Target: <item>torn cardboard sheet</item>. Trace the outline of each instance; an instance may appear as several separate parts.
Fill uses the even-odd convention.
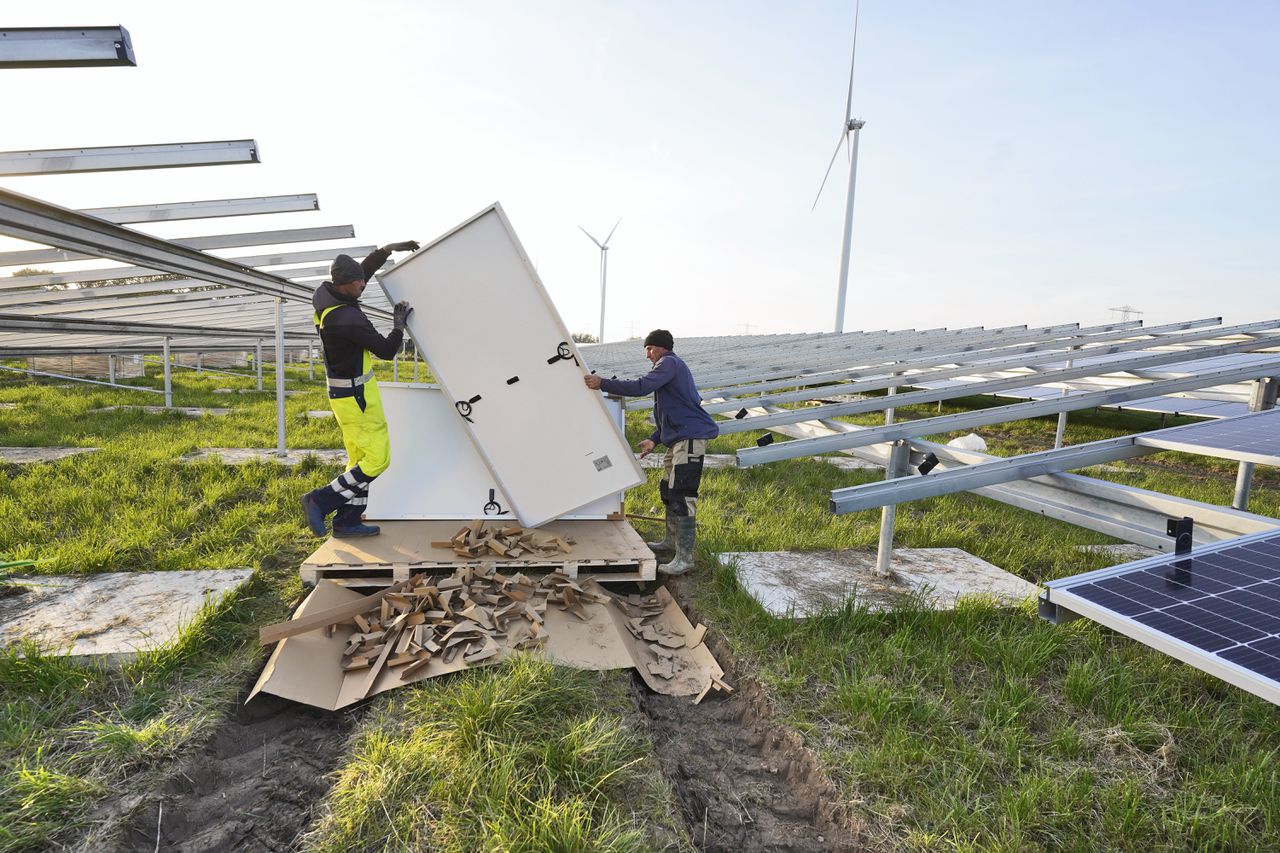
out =
[[[556,572],[535,583],[520,575],[509,576],[475,567],[463,567],[452,575],[433,579],[421,575],[369,597],[328,581],[320,581],[290,621],[261,629],[263,644],[280,639],[250,696],[263,692],[333,711],[382,692],[477,665],[493,663],[522,648],[560,665],[593,670],[635,668],[650,689],[663,694],[701,698],[711,689],[728,690],[722,670],[702,641],[706,626],[693,627],[664,587],[651,595],[620,596],[608,593],[591,580],[580,583]]]

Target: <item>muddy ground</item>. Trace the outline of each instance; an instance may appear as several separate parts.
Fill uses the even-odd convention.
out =
[[[108,837],[90,838],[83,849],[121,853],[151,853],[156,849],[178,853],[210,853],[233,850],[237,853],[280,853],[294,849],[296,839],[311,824],[314,809],[330,786],[327,776],[335,767],[353,722],[350,715],[319,710],[262,694],[245,707],[241,696],[234,711],[204,748],[179,762],[155,791],[118,804],[119,814]]]
[[[637,677],[633,697],[649,729],[659,764],[675,791],[689,837],[702,850],[712,853],[760,853],[764,851],[845,851],[877,849],[865,827],[850,811],[798,734],[773,720],[769,700],[759,685],[741,672],[727,645],[709,633],[707,642],[736,692],[729,695],[713,692],[697,706],[687,697],[662,696],[647,690]],[[668,585],[679,601],[683,598],[677,585]],[[690,620],[697,623],[697,614],[689,612]]]
[[[862,822],[853,815],[798,734],[775,721],[765,691],[740,671],[727,645],[710,633],[707,642],[736,691],[729,695],[713,692],[697,706],[688,698],[653,694],[635,677],[633,693],[639,723],[648,728],[660,768],[673,787],[689,839],[707,853],[762,853],[766,851],[844,851],[880,849]],[[243,694],[209,743],[174,766],[159,782],[110,802],[94,816],[99,828],[81,842],[80,850],[149,853],[157,849],[179,853],[280,853],[294,849],[300,835],[310,826],[355,720],[350,714],[326,712],[263,694],[245,707]],[[671,585],[679,601],[679,585]]]

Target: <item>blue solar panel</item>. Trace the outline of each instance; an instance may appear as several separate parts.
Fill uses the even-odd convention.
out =
[[[1202,453],[1270,464],[1280,464],[1280,408],[1207,423],[1202,423],[1162,430],[1142,437],[1140,443],[1156,447]]]
[[[1206,546],[1188,555],[1165,555],[1048,583],[1045,599],[1049,602],[1091,618],[1280,704],[1280,530]]]

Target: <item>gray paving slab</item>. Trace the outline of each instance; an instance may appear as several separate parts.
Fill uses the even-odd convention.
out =
[[[854,457],[843,456],[817,456],[804,458],[822,461],[842,469],[851,470],[871,469],[880,470],[880,466]],[[736,467],[736,456],[732,454],[705,454],[704,459],[704,468],[711,469],[732,468]],[[663,469],[663,450],[659,450],[639,460],[641,467],[645,469]]]
[[[121,405],[114,405],[88,410],[91,413],[104,413],[114,411],[122,411],[131,410],[142,411],[148,414],[161,414],[175,412],[190,417],[213,416],[227,416],[233,411],[229,408],[205,407],[176,407],[168,408],[161,406]]]
[[[213,602],[245,583],[254,572],[250,568],[241,569],[114,573],[80,576],[42,576],[10,578],[11,586],[24,592],[0,599],[0,646],[13,647],[29,641],[45,652],[115,664],[134,658],[140,651],[158,648],[172,642],[207,602]]]
[[[936,610],[952,610],[962,598],[976,596],[995,599],[1001,606],[1016,606],[1039,592],[1037,586],[957,548],[895,549],[891,566],[893,576],[888,579],[875,576],[875,552],[854,550],[801,552],[726,552],[716,556],[722,565],[733,566],[744,589],[772,615],[787,618],[802,618],[829,609],[841,608],[851,598],[871,611],[882,612],[905,606],[925,605]]]
[[[225,464],[236,465],[258,461],[271,462],[293,466],[299,464],[309,456],[317,456],[322,463],[346,465],[348,458],[345,449],[288,449],[285,457],[280,457],[275,449],[253,448],[202,448],[192,453],[181,456],[181,461],[190,463],[212,459],[221,461]]]
[[[0,461],[9,464],[28,464],[53,461],[80,454],[97,452],[100,448],[86,447],[0,447]]]
[[[1088,553],[1105,553],[1115,558],[1117,563],[1129,562],[1154,556],[1162,552],[1154,549],[1131,543],[1118,543],[1120,544],[1097,545],[1088,545],[1078,546],[1077,550]]]

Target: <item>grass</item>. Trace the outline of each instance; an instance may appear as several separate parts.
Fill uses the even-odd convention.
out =
[[[845,471],[808,459],[749,469],[707,471],[700,508],[702,570],[691,581],[697,606],[771,693],[784,719],[804,735],[852,803],[893,843],[919,850],[1264,850],[1280,848],[1280,718],[1274,706],[1085,620],[1058,627],[1040,621],[1030,607],[1007,611],[972,602],[949,614],[912,610],[874,615],[850,606],[800,623],[773,619],[741,591],[730,569],[709,567],[713,551],[874,548],[880,516],[872,512],[834,518],[825,507],[828,490],[880,478],[875,471]],[[237,595],[204,612],[176,643],[117,671],[74,666],[32,648],[0,654],[0,852],[43,849],[76,839],[96,803],[126,790],[136,791],[208,736],[262,661],[256,626],[283,618],[300,593],[295,567],[317,544],[297,518],[296,498],[338,470],[313,461],[301,466],[181,464],[177,457],[203,446],[270,447],[275,443],[275,404],[271,394],[213,394],[215,387],[251,388],[254,380],[177,371],[178,405],[233,407],[231,416],[200,418],[89,410],[115,404],[155,404],[153,397],[109,389],[0,381],[0,429],[0,445],[99,447],[101,451],[42,465],[7,466],[0,483],[0,561],[40,560],[31,571],[62,574],[251,566],[258,571]],[[306,837],[307,849],[640,850],[682,846],[669,791],[653,764],[651,747],[629,716],[625,675],[569,672],[520,659],[381,696],[365,706],[319,817]],[[1035,583],[1105,565],[1108,557],[1075,549],[1107,538],[965,493],[904,505],[898,513],[898,545],[963,548]],[[1230,502],[1234,465],[1177,454],[1160,454],[1089,472],[1097,476],[1220,504]],[[303,416],[327,405],[322,391],[294,370],[286,404],[290,447],[339,447],[336,424]],[[1075,443],[1158,426],[1158,419],[1102,412],[1072,414],[1066,440]],[[1051,447],[1054,418],[980,429],[996,454]],[[1280,477],[1258,468],[1252,509],[1280,517]],[[658,515],[657,471],[628,496],[628,511]],[[753,441],[752,433],[713,440],[709,452],[728,453]],[[900,420],[938,413],[928,406],[898,410]],[[992,404],[985,399],[953,401],[944,412]],[[627,428],[633,442],[649,431],[633,414]],[[155,371],[136,383],[159,387]]]
[[[132,411],[91,412],[109,405],[155,405],[153,396],[94,386],[55,387],[50,382],[0,382],[0,401],[19,405],[0,409],[0,446],[88,446],[101,450],[51,463],[6,467],[0,482],[0,561],[40,560],[22,571],[68,576],[113,571],[255,568],[253,578],[232,597],[202,611],[174,643],[146,653],[119,670],[74,665],[34,647],[0,652],[0,853],[43,849],[69,842],[83,832],[96,803],[122,793],[144,791],[175,759],[207,739],[264,660],[256,627],[285,618],[302,591],[295,569],[318,543],[299,520],[298,498],[340,469],[311,460],[293,468],[264,462],[229,467],[216,462],[181,463],[179,457],[204,446],[273,447],[276,441],[273,378],[268,370],[265,394],[214,394],[214,388],[254,389],[252,378],[175,371],[175,406],[232,407],[230,416],[197,418]],[[675,842],[666,790],[639,729],[622,718],[624,674],[556,676],[525,663],[508,680],[505,666],[459,680],[434,681],[371,702],[359,731],[372,742],[414,730],[413,721],[465,694],[473,698],[477,722],[483,723],[482,697],[514,687],[534,703],[511,717],[508,733],[529,728],[531,711],[553,709],[558,717],[537,754],[511,752],[523,775],[531,766],[556,785],[512,789],[513,799],[490,802],[490,817],[456,837],[491,838],[490,849],[649,849]],[[287,386],[301,392],[285,399],[289,447],[341,447],[335,422],[305,418],[306,410],[328,408],[325,392],[294,367]],[[445,796],[432,778],[420,774],[402,780],[401,792],[415,801]],[[369,756],[355,745],[337,770],[340,797]],[[459,829],[435,821],[413,831],[437,847]],[[346,833],[327,822],[314,836],[319,846]],[[359,815],[366,836],[381,825],[381,813]],[[129,383],[160,388],[159,368]],[[464,816],[470,812],[464,798],[436,804]],[[484,755],[502,754],[502,742],[491,741]],[[379,365],[379,378],[390,380],[390,366]],[[455,783],[468,781],[459,765]]]
[[[972,601],[947,614],[911,609],[876,615],[851,606],[796,623],[772,618],[741,590],[731,569],[718,567],[694,576],[695,603],[776,699],[785,719],[802,733],[864,816],[908,850],[1273,850],[1280,846],[1280,717],[1275,706],[1084,619],[1058,627],[1038,619],[1032,604],[1011,611]],[[817,461],[798,461],[749,469],[707,471],[699,507],[702,563],[716,551],[873,548],[878,537],[879,512],[832,517],[823,506],[828,490],[881,478],[876,471],[840,471]],[[960,547],[1034,583],[1108,565],[1106,555],[1079,553],[1077,546],[1114,540],[967,493],[899,506],[896,543],[902,547]],[[1231,502],[1235,465],[1178,454],[1160,454],[1088,473],[1139,486],[1220,504]],[[1051,448],[1055,417],[980,430],[997,454]],[[1072,415],[1066,441],[1076,443],[1159,426],[1154,419],[1109,413]],[[1280,479],[1260,468],[1250,508],[1257,513],[1280,517]],[[657,508],[657,489],[650,485],[633,492],[628,507],[640,513]],[[753,438],[739,433],[712,442],[709,452],[730,452]],[[955,400],[944,412],[991,404],[989,400]],[[899,411],[899,419],[937,414],[936,406]],[[641,422],[628,423],[633,438],[645,433]]]
[[[393,694],[368,717],[350,745],[350,761],[340,770],[319,822],[307,840],[307,849],[318,852],[434,849],[448,851],[640,851],[679,846],[679,837],[670,823],[673,810],[668,791],[660,781],[648,742],[627,726],[624,717],[629,708],[623,681],[616,674],[564,671],[536,658],[521,656],[497,666],[471,670],[437,685]]]

